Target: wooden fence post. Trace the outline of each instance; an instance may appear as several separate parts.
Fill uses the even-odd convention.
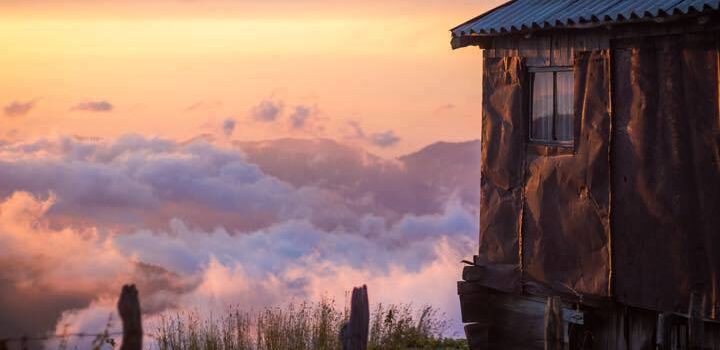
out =
[[[364,284],[362,287],[353,289],[351,303],[351,308],[349,320],[342,328],[340,336],[343,350],[367,350],[369,326],[369,306],[368,299],[367,288]]]
[[[124,285],[117,305],[119,314],[122,320],[123,328],[123,335],[122,344],[120,350],[141,350],[143,334],[142,329],[141,312],[138,294],[135,285]]]

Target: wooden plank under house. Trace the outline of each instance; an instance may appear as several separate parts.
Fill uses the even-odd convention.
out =
[[[465,267],[458,288],[465,328],[471,349],[720,349],[720,123],[718,78],[720,74],[720,0],[514,0],[451,29],[453,48],[479,46],[483,59],[483,90],[479,251],[471,265]]]

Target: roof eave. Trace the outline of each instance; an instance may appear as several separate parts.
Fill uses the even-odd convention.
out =
[[[453,32],[459,28],[469,23],[476,21],[489,14],[504,7],[508,6],[517,1],[518,0],[510,0],[491,9],[487,11],[456,26],[449,30]]]
[[[527,18],[509,22],[502,20],[511,15],[516,11],[524,10],[531,1],[511,0],[499,6],[457,26],[451,30],[452,36],[451,45],[453,49],[469,46],[478,46],[488,49],[493,37],[512,35],[520,35],[551,30],[584,29],[603,27],[612,28],[619,26],[644,22],[662,23],[705,14],[711,14],[720,15],[720,0],[681,0],[669,7],[647,8],[643,6],[626,9],[627,3],[612,11],[605,7],[596,13],[586,13],[581,16],[576,16],[568,12],[567,8],[554,8],[555,13],[542,12],[537,19]],[[683,7],[678,4],[684,2],[700,2],[700,4],[691,3]],[[622,3],[627,2],[631,4],[639,0],[617,0]],[[489,15],[497,12],[502,13],[489,19]],[[576,12],[580,9],[576,4],[571,10]],[[568,3],[582,2],[579,0],[574,0]],[[480,23],[484,20],[488,20],[486,24]],[[593,1],[587,0],[588,4]]]
[[[482,49],[485,49],[491,47],[492,40],[492,36],[486,35],[466,35],[464,36],[453,36],[451,40],[451,46],[453,50],[469,46],[477,46]]]
[[[531,30],[527,29],[521,30],[516,30],[500,33],[477,34],[473,33],[469,35],[457,35],[452,32],[451,45],[452,49],[457,49],[469,46],[478,46],[482,49],[487,49],[492,47],[492,42],[493,38],[497,37],[517,35],[528,37],[535,34],[545,32],[556,30],[582,30],[603,28],[608,29],[630,24],[649,23],[666,23],[693,16],[702,16],[707,14],[707,12],[690,12],[686,14],[667,15],[654,17],[644,17],[619,21],[599,20],[582,23],[578,23],[561,26],[553,26],[540,29]]]

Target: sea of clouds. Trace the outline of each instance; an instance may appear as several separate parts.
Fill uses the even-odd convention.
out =
[[[0,337],[53,332],[98,332],[114,313],[116,299],[123,283],[137,284],[147,326],[162,313],[186,309],[219,315],[230,304],[251,310],[295,300],[315,300],[327,295],[343,306],[349,288],[367,283],[371,302],[411,302],[416,305],[431,304],[443,310],[459,331],[459,308],[455,287],[461,271],[460,260],[472,257],[477,245],[479,184],[479,143],[438,143],[412,154],[392,160],[379,158],[360,149],[325,139],[301,140],[288,139],[260,142],[218,142],[205,138],[183,141],[131,135],[109,140],[60,137],[22,142],[0,142],[0,323]]]

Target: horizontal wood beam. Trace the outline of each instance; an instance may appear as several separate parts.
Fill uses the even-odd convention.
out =
[[[492,43],[492,38],[487,36],[472,35],[468,36],[464,36],[454,37],[451,40],[451,45],[452,49],[456,49],[468,46],[478,46],[482,49],[490,48]]]

